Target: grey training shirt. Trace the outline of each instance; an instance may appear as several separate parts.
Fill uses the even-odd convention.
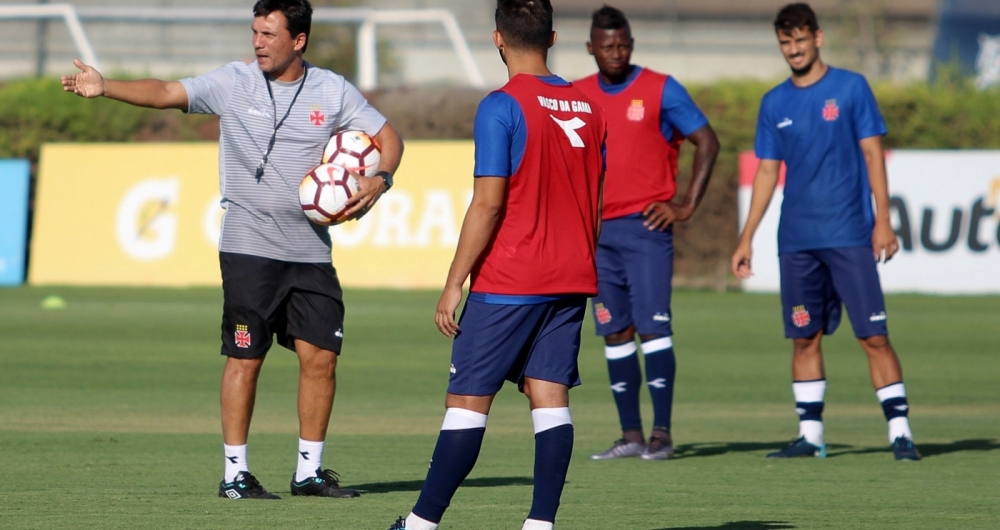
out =
[[[298,201],[298,187],[303,176],[321,162],[322,152],[332,134],[345,130],[361,130],[374,137],[387,120],[370,105],[357,89],[336,73],[307,64],[306,83],[278,132],[260,181],[254,176],[277,123],[285,115],[301,82],[284,83],[270,81],[273,104],[264,77],[257,63],[232,62],[202,76],[180,80],[188,95],[188,112],[219,115],[221,128],[219,169],[222,205],[225,210],[219,246],[221,252],[245,254],[290,262],[319,263],[331,261],[331,245],[328,228],[313,224],[304,216]]]

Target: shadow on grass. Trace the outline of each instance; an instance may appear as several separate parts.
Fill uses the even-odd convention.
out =
[[[987,451],[1000,450],[1000,441],[993,439],[970,439],[968,440],[960,440],[948,443],[917,443],[917,448],[924,458],[931,457],[960,452],[979,451]],[[827,456],[832,457],[856,454],[891,453],[891,449],[888,445],[884,447],[851,449],[843,451],[832,452]]]
[[[425,480],[412,480],[410,481],[384,482],[362,484],[344,485],[351,488],[367,494],[375,494],[397,492],[420,492]],[[461,484],[461,488],[486,488],[512,486],[532,486],[534,480],[530,477],[483,477],[467,479]]]
[[[729,453],[738,453],[764,451],[776,451],[788,446],[789,442],[785,440],[772,442],[747,442],[683,444],[675,447],[674,459],[717,456]],[[835,448],[849,448],[852,446],[844,445],[828,444],[828,449]]]
[[[797,527],[784,522],[768,521],[734,521],[715,526],[679,527],[663,528],[655,530],[769,530],[792,529]]]

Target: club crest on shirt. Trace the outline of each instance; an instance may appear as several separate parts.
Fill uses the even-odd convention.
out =
[[[825,121],[835,121],[839,116],[839,108],[837,104],[836,99],[830,99],[826,101],[825,106],[822,111],[822,116]]]
[[[326,118],[322,111],[322,106],[318,105],[311,105],[311,112],[309,116],[310,121],[312,122],[314,126],[321,126],[325,122]]]
[[[249,348],[251,344],[251,336],[248,330],[248,326],[240,324],[236,326],[236,329],[234,337],[235,342],[237,347],[242,348]]]
[[[804,305],[800,305],[793,307],[792,315],[791,315],[793,324],[797,327],[801,328],[807,326],[811,321],[810,316]]]
[[[609,324],[612,320],[612,316],[610,311],[605,307],[603,303],[599,303],[595,305],[595,314],[597,319],[600,324]]]
[[[627,119],[630,121],[640,121],[644,118],[645,114],[645,109],[643,100],[632,100],[631,104],[627,112]]]

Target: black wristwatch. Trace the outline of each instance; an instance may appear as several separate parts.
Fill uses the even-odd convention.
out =
[[[386,186],[386,191],[392,188],[393,182],[393,176],[391,172],[385,171],[379,171],[372,176],[382,177],[383,180]]]

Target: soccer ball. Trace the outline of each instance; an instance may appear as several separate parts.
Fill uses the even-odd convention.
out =
[[[312,169],[302,180],[299,189],[299,200],[306,217],[316,224],[327,226],[341,223],[349,219],[341,214],[347,202],[359,189],[357,181],[344,167],[334,164],[323,164]]]
[[[362,176],[371,177],[378,168],[380,160],[380,147],[374,138],[361,131],[343,131],[332,136],[324,150],[322,157],[322,164],[330,163],[339,165]]]

